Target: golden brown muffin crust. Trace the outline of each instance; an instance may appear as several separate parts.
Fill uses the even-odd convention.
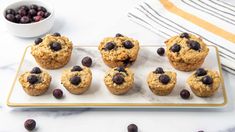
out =
[[[124,36],[122,37],[109,37],[105,38],[101,41],[99,46],[98,48],[101,54],[104,61],[108,66],[113,67],[121,66],[125,66],[125,62],[124,61],[134,62],[136,59],[138,54],[139,48],[139,43],[138,41],[128,37]],[[114,49],[110,50],[105,50],[105,47],[108,42],[114,42],[116,45]],[[126,41],[131,41],[131,42],[133,45],[133,47],[129,49],[128,49],[123,46],[123,42],[125,42]]]
[[[207,46],[203,41],[202,39],[197,37],[197,36],[191,34],[187,34],[189,35],[189,38],[184,38],[180,37],[180,35],[172,37],[166,41],[165,40],[166,48],[166,53],[168,58],[170,62],[176,69],[186,71],[191,71],[196,69],[200,67],[204,61],[204,60],[207,55],[209,51],[208,47]],[[200,49],[199,50],[195,50],[189,47],[188,41],[196,41],[200,45]],[[181,48],[179,52],[173,52],[172,53],[171,48],[174,44],[176,44],[180,45]]]
[[[92,74],[91,70],[87,67],[82,67],[82,71],[71,71],[72,68],[67,69],[63,71],[61,79],[61,82],[66,89],[71,93],[76,94],[81,94],[88,90],[90,85],[91,85],[92,78]],[[71,78],[75,76],[79,76],[81,78],[81,82],[77,85],[73,85],[70,81]]]
[[[38,64],[42,67],[48,69],[54,69],[59,68],[67,64],[70,59],[72,51],[73,48],[72,43],[67,37],[63,36],[56,36],[49,34],[44,37],[42,42],[36,45],[34,44],[31,48],[31,53],[34,57]],[[61,50],[57,51],[53,51],[50,47],[50,44],[54,42],[57,42],[61,44]]]
[[[125,68],[125,71],[127,72],[119,72],[117,69],[116,71],[117,67],[110,69],[106,74],[104,80],[105,84],[110,91],[111,93],[119,95],[117,94],[123,94],[129,91],[132,87],[134,83],[134,74],[129,68]],[[123,76],[124,80],[124,82],[123,83],[118,85],[119,84],[114,83],[112,79],[113,79],[113,77],[117,74],[121,74]]]
[[[45,71],[41,71],[43,72],[39,74],[35,74],[28,72],[26,72],[21,75],[20,74],[19,81],[21,84],[23,88],[26,93],[32,96],[35,96],[40,95],[46,92],[48,89],[50,85],[51,81],[51,76]],[[30,84],[27,80],[27,76],[28,77],[31,75],[36,75],[39,80],[38,82],[34,84]]]
[[[187,79],[187,82],[190,87],[192,90],[197,96],[204,97],[212,96],[218,89],[220,85],[220,82],[221,80],[219,75],[218,72],[210,70],[206,70],[207,72],[207,74],[203,76],[197,76],[196,77],[195,72]],[[206,76],[208,76],[212,78],[213,82],[213,83],[209,85],[205,84],[202,82],[202,78]]]

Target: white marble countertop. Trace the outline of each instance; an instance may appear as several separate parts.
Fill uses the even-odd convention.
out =
[[[0,21],[0,39],[1,37],[0,52],[0,132],[17,132],[25,131],[23,124],[26,119],[31,118],[36,119],[38,127],[36,131],[45,132],[52,131],[62,132],[67,131],[94,132],[106,132],[110,131],[115,132],[126,132],[127,124],[134,123],[138,125],[140,132],[166,132],[193,132],[201,130],[212,132],[218,131],[221,132],[235,132],[235,97],[235,92],[233,83],[235,79],[235,76],[224,71],[223,72],[229,100],[227,107],[220,109],[17,109],[9,108],[6,104],[6,98],[13,81],[22,54],[26,46],[33,42],[34,39],[24,39],[15,37],[9,34],[2,21]],[[163,43],[164,39],[159,37],[145,29],[129,21],[126,15],[127,11],[132,8],[134,4],[138,3],[138,0],[119,0],[117,1],[103,0],[96,1],[92,0],[80,0],[75,3],[71,0],[62,1],[56,0],[51,0],[54,6],[56,15],[56,22],[51,32],[59,32],[66,35],[72,40],[74,44],[92,44],[97,45],[100,40],[106,36],[112,36],[119,32],[126,35],[140,40],[141,44],[159,44]],[[6,4],[11,1],[0,0],[0,10]],[[235,1],[231,0],[226,0],[234,4],[235,4]]]

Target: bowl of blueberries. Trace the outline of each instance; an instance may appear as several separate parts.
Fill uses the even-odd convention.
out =
[[[44,34],[48,32],[49,32],[53,25],[55,20],[55,17],[54,12],[52,7],[49,3],[45,3],[41,1],[35,0],[24,0],[16,2],[15,2],[7,6],[3,12],[3,18],[5,22],[7,27],[12,34],[19,37],[36,37]]]

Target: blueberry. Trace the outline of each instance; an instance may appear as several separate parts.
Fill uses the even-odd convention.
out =
[[[92,59],[89,57],[87,56],[83,58],[82,61],[82,65],[88,67],[90,67],[92,64]]]
[[[18,12],[18,14],[22,16],[22,17],[27,15],[27,11],[24,9],[19,9]]]
[[[60,89],[54,89],[53,92],[53,96],[58,99],[62,98],[63,96],[63,91]]]
[[[40,11],[47,12],[47,11],[44,7],[40,6],[38,6],[37,11]]]
[[[56,32],[52,35],[55,36],[61,36],[61,34],[57,32]]]
[[[30,9],[28,13],[30,16],[36,16],[37,14],[36,10],[34,9]]]
[[[50,49],[54,51],[58,51],[62,49],[61,44],[58,42],[54,42],[50,44]]]
[[[123,37],[123,35],[119,33],[118,33],[114,36],[117,37]]]
[[[23,23],[29,23],[30,21],[29,17],[27,16],[23,16],[22,18],[21,16],[20,22]]]
[[[126,72],[125,68],[121,66],[119,67],[117,67],[116,70],[120,72]]]
[[[71,72],[76,71],[82,71],[83,69],[79,66],[73,66],[73,69],[72,67]]]
[[[120,85],[125,81],[123,77],[123,75],[119,74],[115,74],[112,79],[112,80],[115,84]]]
[[[122,61],[124,65],[124,66],[128,66],[130,63],[131,65],[133,61],[130,60],[130,58],[128,58]]]
[[[81,81],[81,80],[80,76],[74,76],[70,79],[70,83],[74,85],[79,85]]]
[[[127,49],[130,49],[134,47],[133,43],[131,41],[127,40],[128,41],[123,42],[123,46]]]
[[[177,44],[175,44],[169,49],[173,52],[179,52],[181,48],[181,46]]]
[[[105,50],[111,50],[115,48],[116,44],[113,42],[108,42],[105,46]]]
[[[6,12],[6,14],[10,14],[15,15],[16,14],[15,10],[11,9],[7,9]]]
[[[12,22],[15,22],[15,16],[12,14],[7,14],[6,17],[6,19]]]
[[[15,14],[15,22],[19,23],[21,19],[21,17],[18,13],[16,16]]]
[[[45,17],[44,16],[45,13],[42,11],[38,11],[37,14],[37,16]]]
[[[36,23],[37,22],[41,20],[42,20],[42,16],[34,16],[33,19]]]
[[[35,75],[30,75],[27,77],[27,81],[31,84],[34,84],[38,82],[39,81],[37,76]]]
[[[162,48],[158,48],[157,53],[161,56],[163,56],[165,52],[165,49],[161,47]]]
[[[198,68],[195,73],[196,76],[203,76],[207,74],[207,71],[206,70],[202,68]]]
[[[187,33],[182,33],[180,36],[180,38],[185,38],[189,39],[189,34]]]
[[[163,74],[164,72],[163,68],[159,67],[155,69],[157,70],[154,71],[154,73],[159,74]]]
[[[49,17],[51,14],[50,12],[45,12],[44,17],[45,18]]]
[[[36,38],[34,42],[35,44],[36,45],[40,44],[43,40],[42,38],[37,38],[37,40]]]
[[[190,92],[188,90],[184,89],[180,92],[180,94],[181,98],[185,99],[189,99],[190,96]]]
[[[24,5],[23,5],[19,7],[19,10],[22,9],[26,11],[26,13],[29,9],[28,6]]]
[[[31,9],[33,9],[37,11],[38,6],[34,4],[33,4],[28,7]]]
[[[36,121],[32,119],[29,119],[25,121],[24,124],[25,129],[29,130],[27,131],[33,131],[31,130],[35,129],[36,125]]]
[[[40,68],[38,67],[34,67],[31,71],[30,73],[39,74],[42,72]]]
[[[196,51],[201,49],[200,44],[196,41],[192,40],[188,40],[190,41],[187,41],[187,43],[190,49],[196,50]]]
[[[170,77],[167,75],[162,74],[162,75],[159,76],[159,81],[163,84],[168,84],[170,81]]]
[[[202,82],[207,85],[209,85],[213,83],[213,79],[209,76],[205,76],[202,78]]]
[[[138,128],[135,124],[132,124],[128,125],[127,130],[128,128],[128,132],[138,132]]]

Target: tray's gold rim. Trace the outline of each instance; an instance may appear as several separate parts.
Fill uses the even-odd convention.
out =
[[[221,63],[219,56],[218,49],[217,47],[213,45],[208,45],[214,47],[216,50],[216,54],[218,62],[219,70],[221,78],[221,82],[224,100],[224,102],[219,104],[203,104],[183,103],[14,103],[10,102],[10,98],[14,88],[19,72],[24,60],[25,56],[27,52],[28,48],[32,47],[31,46],[27,46],[24,51],[23,56],[20,62],[20,64],[17,70],[17,72],[12,85],[9,93],[7,99],[7,105],[11,107],[135,107],[160,107],[183,107],[181,108],[188,107],[197,107],[201,108],[214,107],[222,107],[226,105],[228,103],[226,91],[224,83],[224,79],[223,79]],[[80,45],[76,47],[97,47],[94,45]],[[151,46],[156,47],[160,45],[145,45],[140,47],[147,47]]]

